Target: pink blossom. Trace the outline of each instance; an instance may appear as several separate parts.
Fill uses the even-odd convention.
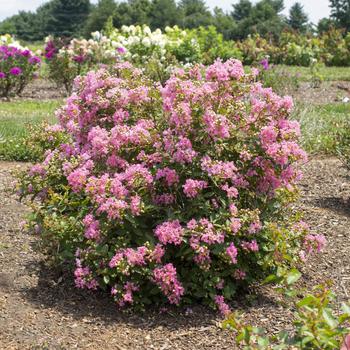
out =
[[[214,139],[224,139],[230,137],[230,126],[229,122],[225,116],[217,114],[212,111],[208,111],[203,115],[203,120],[206,126],[206,130],[209,135]]]
[[[171,304],[179,304],[181,297],[184,293],[184,289],[180,283],[177,279],[176,272],[176,268],[170,263],[162,267],[156,268],[153,272],[153,279],[155,283],[159,286],[164,294],[168,299]]]
[[[258,232],[262,229],[262,226],[260,221],[255,221],[251,223],[248,229],[248,233],[250,234],[254,234]]]
[[[188,198],[195,198],[201,190],[202,190],[208,186],[207,182],[205,181],[191,179],[187,179],[185,183],[182,187],[185,194]]]
[[[230,228],[232,232],[233,233],[235,234],[240,230],[241,226],[241,220],[238,218],[231,218],[230,223]]]
[[[321,252],[324,248],[325,247],[327,242],[325,236],[321,234],[308,234],[305,238],[304,242],[304,246],[306,250],[307,253],[309,254],[314,251]]]
[[[110,261],[109,263],[109,267],[112,268],[116,267],[119,263],[120,262],[121,262],[124,257],[124,255],[123,251],[117,251],[116,253]]]
[[[145,257],[148,252],[147,248],[145,246],[141,246],[136,249],[128,248],[124,250],[124,256],[126,257],[128,264],[130,264],[132,266],[142,266],[146,264],[145,259]]]
[[[232,263],[235,264],[237,263],[237,257],[238,253],[237,248],[233,245],[235,244],[231,243],[230,244],[226,249],[226,253],[229,257]]]
[[[83,188],[87,181],[88,176],[90,173],[90,171],[84,167],[82,167],[74,170],[68,175],[67,179],[70,186],[72,187],[73,191],[78,192],[83,189]]]
[[[214,300],[220,312],[223,316],[228,316],[231,312],[231,311],[230,307],[226,304],[223,296],[216,295]]]
[[[167,167],[166,168],[160,169],[157,170],[156,177],[157,180],[164,178],[166,183],[169,187],[179,182],[179,177],[174,169],[171,169]]]
[[[171,244],[180,245],[182,241],[182,238],[184,234],[184,230],[181,226],[179,220],[175,220],[171,221],[165,222],[157,226],[154,232],[156,237],[157,237],[162,244]]]
[[[87,239],[98,240],[100,237],[100,227],[98,219],[97,221],[92,214],[87,214],[83,220],[83,223],[85,227],[85,231],[84,235]]]
[[[133,196],[131,198],[130,208],[133,215],[137,216],[141,214],[141,206],[142,202],[141,201],[141,197],[137,195]]]
[[[221,187],[222,189],[222,190],[226,191],[228,198],[237,198],[239,193],[238,192],[237,188],[236,188],[232,186],[228,186],[230,185],[226,184]]]
[[[249,251],[255,252],[259,251],[259,247],[256,241],[257,240],[254,240],[250,242],[246,241],[242,241],[241,244],[241,246],[244,250]]]
[[[163,248],[161,244],[157,244],[153,250],[150,255],[150,259],[153,261],[154,261],[159,264],[160,264],[163,257],[165,253],[165,249]]]
[[[235,279],[240,280],[241,280],[245,279],[246,275],[246,274],[243,270],[237,269],[236,271],[235,269],[234,275]]]

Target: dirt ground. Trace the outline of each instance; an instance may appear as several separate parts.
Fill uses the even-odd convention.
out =
[[[337,102],[341,103],[345,97],[350,98],[350,81],[323,81],[320,87],[315,88],[311,87],[310,82],[301,82],[299,88],[294,91],[285,90],[284,94],[290,94],[296,101],[304,103],[320,104],[324,104]],[[57,88],[54,82],[44,78],[39,78],[32,81],[24,90],[20,97],[14,97],[13,100],[32,100],[32,99],[36,100],[41,99],[41,100],[60,99],[67,97],[67,94],[63,88]]]
[[[314,105],[326,104],[331,103],[338,102],[342,102],[345,97],[350,98],[350,81],[325,81],[321,83],[320,87],[314,88],[310,86],[310,82],[302,82],[297,90],[290,93],[295,100],[299,102],[306,103],[310,103]]]
[[[24,205],[17,202],[15,197],[6,191],[12,180],[10,175],[11,171],[24,165],[16,163],[0,162],[0,191],[1,195],[0,212],[0,349],[112,349],[123,350],[154,349],[235,349],[233,336],[230,332],[221,330],[218,326],[220,319],[218,314],[203,307],[199,306],[184,310],[170,310],[161,314],[158,310],[149,310],[146,314],[122,313],[117,310],[110,297],[99,292],[95,293],[76,289],[71,277],[62,277],[44,265],[42,256],[34,251],[33,246],[37,238],[19,230],[20,224],[28,210]],[[301,183],[302,197],[298,206],[305,212],[305,219],[312,227],[313,231],[325,234],[329,243],[324,253],[309,260],[304,269],[303,285],[311,286],[329,279],[334,280],[334,289],[341,300],[349,301],[350,287],[350,242],[349,238],[350,216],[350,183],[346,177],[348,172],[337,159],[332,158],[310,160],[304,170],[305,176]],[[247,320],[273,331],[286,327],[290,324],[293,310],[286,310],[275,301],[268,289],[253,289],[247,301],[233,303],[234,308],[244,308],[245,316]]]
[[[47,79],[42,78],[38,78],[29,83],[24,90],[20,98],[21,99],[47,99],[45,100],[52,99],[61,99],[67,96],[66,91],[62,88],[57,88],[55,83]]]

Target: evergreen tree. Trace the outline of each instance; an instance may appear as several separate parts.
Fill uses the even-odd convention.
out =
[[[232,38],[237,29],[237,25],[236,21],[232,18],[232,16],[224,12],[221,8],[215,6],[214,11],[213,23],[216,28],[217,28],[218,32],[222,33],[225,39],[227,40]]]
[[[296,2],[290,9],[289,14],[288,23],[291,28],[298,31],[302,33],[305,33],[308,23],[308,17],[306,13],[305,13],[302,5],[298,2]]]
[[[317,25],[317,33],[320,34],[321,34],[328,31],[333,27],[335,27],[335,24],[333,20],[329,18],[324,18],[320,19]]]
[[[86,36],[89,36],[91,32],[99,31],[103,28],[109,17],[114,15],[117,9],[117,3],[113,0],[99,0],[97,5],[93,7],[86,22],[84,31]]]
[[[90,11],[90,0],[53,0],[50,4],[50,12],[47,21],[45,25],[45,32],[52,34],[56,36],[65,37],[69,37],[76,36],[81,34]]]
[[[129,0],[126,2],[122,2],[118,4],[117,10],[114,17],[114,23],[117,28],[123,25],[150,25],[150,21],[152,8],[152,3],[148,0]]]
[[[158,28],[163,29],[167,26],[172,26],[181,22],[176,4],[174,0],[153,0],[151,10],[150,16],[151,26],[153,30]]]
[[[350,31],[350,0],[330,0],[331,16],[335,21],[338,27],[343,28],[347,31]]]
[[[250,34],[257,33],[263,36],[273,36],[274,38],[278,38],[280,33],[285,26],[285,22],[284,17],[279,13],[284,9],[283,0],[262,0],[253,5],[249,0],[241,0],[238,4],[233,5],[233,11],[231,15],[237,22],[237,28],[233,36],[234,39],[243,39]]]
[[[246,19],[250,17],[251,15],[252,10],[253,6],[250,0],[240,0],[237,4],[233,4],[233,10],[231,14],[232,17],[237,21],[241,21]]]
[[[182,21],[182,27],[187,28],[196,28],[200,26],[207,26],[211,24],[213,20],[212,16],[208,8],[203,0],[181,0],[179,4],[179,10],[181,11]]]

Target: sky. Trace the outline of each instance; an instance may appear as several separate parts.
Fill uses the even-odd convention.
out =
[[[0,0],[0,20],[17,13],[20,10],[33,11],[39,6],[48,0]],[[329,16],[330,10],[328,6],[329,0],[298,0],[299,2],[303,4],[304,8],[308,15],[310,20],[314,23],[317,23],[319,19]],[[215,0],[206,0],[207,4],[211,9],[217,6],[222,8],[226,11],[230,11],[233,3],[237,2],[239,0],[223,0],[219,1]],[[288,14],[289,9],[297,0],[284,0],[285,7],[284,14]],[[96,3],[98,0],[91,0],[91,2]]]

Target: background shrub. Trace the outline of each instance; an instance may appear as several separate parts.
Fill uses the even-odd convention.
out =
[[[30,50],[24,49],[9,45],[2,45],[0,48],[0,97],[8,97],[21,94],[26,85],[36,76],[41,61],[39,57],[35,56]]]

